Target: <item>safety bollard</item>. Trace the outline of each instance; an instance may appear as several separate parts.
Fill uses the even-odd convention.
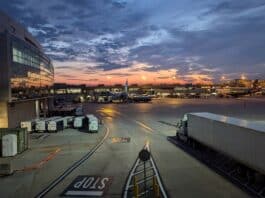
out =
[[[156,176],[154,176],[153,179],[153,184],[154,196],[155,198],[159,198],[160,196],[160,190],[159,186],[157,182]]]
[[[134,188],[134,197],[138,198],[139,196],[139,187],[137,183],[137,179],[135,175],[133,178]]]

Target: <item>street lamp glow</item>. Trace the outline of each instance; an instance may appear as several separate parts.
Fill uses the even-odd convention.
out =
[[[242,81],[243,80],[247,79],[246,78],[246,77],[243,73],[241,76]]]

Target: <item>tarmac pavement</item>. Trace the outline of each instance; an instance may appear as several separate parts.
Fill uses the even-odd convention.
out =
[[[87,159],[83,162],[62,180],[43,197],[54,197],[63,196],[62,193],[67,191],[69,185],[80,176],[91,176],[107,178],[111,181],[104,190],[105,197],[121,197],[127,176],[146,140],[150,141],[150,148],[155,161],[166,189],[170,197],[249,197],[246,193],[183,151],[172,144],[167,140],[167,136],[175,135],[176,130],[175,125],[178,119],[182,117],[185,112],[205,111],[254,120],[265,120],[265,116],[261,107],[265,107],[265,101],[246,101],[231,99],[203,100],[199,99],[191,100],[166,99],[164,100],[155,100],[151,103],[135,104],[84,104],[85,113],[93,113],[100,117],[103,121],[104,125],[98,134],[88,134],[82,133],[69,129],[63,132],[51,135],[41,140],[34,140],[32,147],[30,151],[25,152],[24,157],[19,157],[16,165],[18,169],[26,161],[30,161],[30,164],[37,162],[59,149],[55,156],[40,168],[35,170],[16,172],[13,176],[0,178],[1,197],[34,197],[52,182],[68,168],[81,158],[100,142],[108,130],[109,134],[101,146]],[[116,139],[130,138],[129,142],[120,142]]]

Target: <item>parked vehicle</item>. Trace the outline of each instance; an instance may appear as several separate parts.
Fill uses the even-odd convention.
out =
[[[145,95],[135,95],[131,97],[130,96],[130,101],[133,102],[142,102],[146,103],[151,101],[153,99],[149,96]]]
[[[249,168],[262,174],[265,174],[265,127],[265,122],[256,122],[244,120],[239,119],[225,116],[208,113],[202,112],[204,113],[188,113],[186,118],[181,120],[177,130],[177,138],[193,146],[200,145],[204,145],[212,149],[217,152],[222,154]],[[252,174],[251,170],[249,174]]]

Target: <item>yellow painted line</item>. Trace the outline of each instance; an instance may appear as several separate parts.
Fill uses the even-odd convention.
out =
[[[102,108],[96,111],[104,113],[106,114],[110,116],[111,117],[116,115],[114,114],[121,116],[128,118],[129,117],[123,114],[118,111],[108,108]],[[135,122],[143,128],[147,130],[150,134],[150,132],[154,132],[155,131],[144,123],[140,121],[136,120],[134,120]]]
[[[120,112],[110,108],[102,108],[98,110],[97,111],[97,112],[101,112],[106,114],[109,115],[114,116],[112,115],[118,114],[116,115],[121,115],[121,113]]]
[[[154,130],[153,129],[149,127],[145,124],[139,121],[135,120],[136,123],[150,132],[154,132]]]

